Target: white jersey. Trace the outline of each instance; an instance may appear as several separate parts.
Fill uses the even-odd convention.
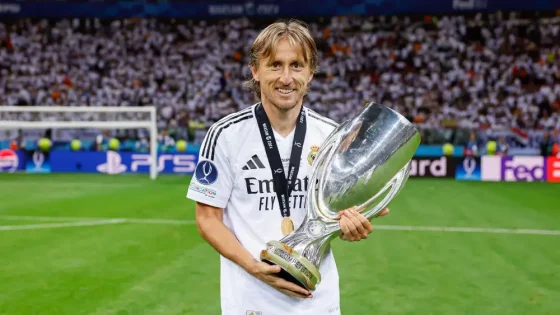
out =
[[[254,105],[246,109],[225,117],[213,125],[206,135],[201,147],[198,164],[186,197],[196,201],[224,209],[223,222],[255,259],[260,260],[260,251],[266,248],[267,241],[282,239],[281,225],[282,217],[274,189],[271,171],[256,119]],[[311,299],[304,299],[289,297],[249,274],[235,263],[221,256],[221,297],[222,315],[282,315],[286,314],[301,315],[333,315],[340,314],[338,273],[333,254],[329,251],[323,260],[320,269],[322,280],[315,290]],[[336,126],[334,122],[304,107],[306,113],[307,129],[296,183],[289,199],[290,213],[296,230],[300,225],[306,214],[307,192],[311,167],[318,150],[326,138]],[[284,167],[284,173],[287,174],[295,129],[290,135],[284,138],[275,132],[274,134]]]

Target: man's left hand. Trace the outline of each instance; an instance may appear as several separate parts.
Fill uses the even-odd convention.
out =
[[[343,240],[352,242],[361,240],[366,239],[373,230],[372,224],[370,223],[364,215],[356,211],[355,208],[350,208],[339,212],[338,217],[341,230],[340,238]],[[383,216],[389,213],[389,209],[385,208],[378,216]]]

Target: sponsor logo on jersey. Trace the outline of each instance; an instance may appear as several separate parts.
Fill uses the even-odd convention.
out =
[[[202,160],[197,166],[195,172],[195,176],[198,182],[203,185],[211,185],[217,180],[218,176],[218,171],[215,165],[211,162],[207,160]]]
[[[275,191],[273,179],[261,179],[254,177],[245,177],[246,190],[248,195],[259,195],[259,211],[264,211],[277,210],[279,209],[276,192]],[[295,179],[295,182],[293,190],[288,200],[290,209],[303,209],[306,207],[307,197],[307,193],[309,185],[309,179],[307,176],[303,179],[299,178]]]
[[[257,169],[265,169],[265,167],[264,165],[258,156],[258,155],[255,154],[246,162],[242,169],[242,170]]]

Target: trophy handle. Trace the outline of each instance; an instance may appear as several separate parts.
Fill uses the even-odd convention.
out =
[[[387,206],[401,190],[404,186],[409,177],[410,170],[411,164],[411,160],[378,192],[378,193],[361,205],[359,205],[357,211],[363,214],[369,220],[379,216],[379,215]],[[385,195],[381,201],[372,208],[364,213],[363,211],[368,208],[378,199],[384,195]]]
[[[335,221],[338,213],[330,211],[322,198],[317,198],[319,188],[318,185],[324,184],[317,179],[322,178],[327,171],[327,167],[323,167],[324,161],[329,161],[334,154],[342,137],[333,133],[325,142],[322,149],[319,152],[314,162],[310,172],[312,176],[309,181],[312,185],[312,189],[309,189],[308,194],[309,205],[308,209],[316,209],[317,212],[313,211],[308,211],[308,217],[313,220],[319,216],[326,221],[330,220]]]

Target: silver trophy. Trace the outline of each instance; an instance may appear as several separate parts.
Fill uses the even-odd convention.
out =
[[[355,206],[369,221],[380,214],[388,205],[403,187],[409,176],[410,162],[420,143],[420,136],[416,128],[404,117],[390,108],[370,102],[358,115],[337,127],[327,138],[320,149],[314,161],[309,182],[307,214],[299,228],[278,241],[270,241],[260,255],[261,260],[269,264],[278,265],[282,268],[280,276],[287,280],[310,290],[314,290],[321,280],[319,269],[322,259],[332,240],[340,235],[339,221],[335,219],[339,211]]]

